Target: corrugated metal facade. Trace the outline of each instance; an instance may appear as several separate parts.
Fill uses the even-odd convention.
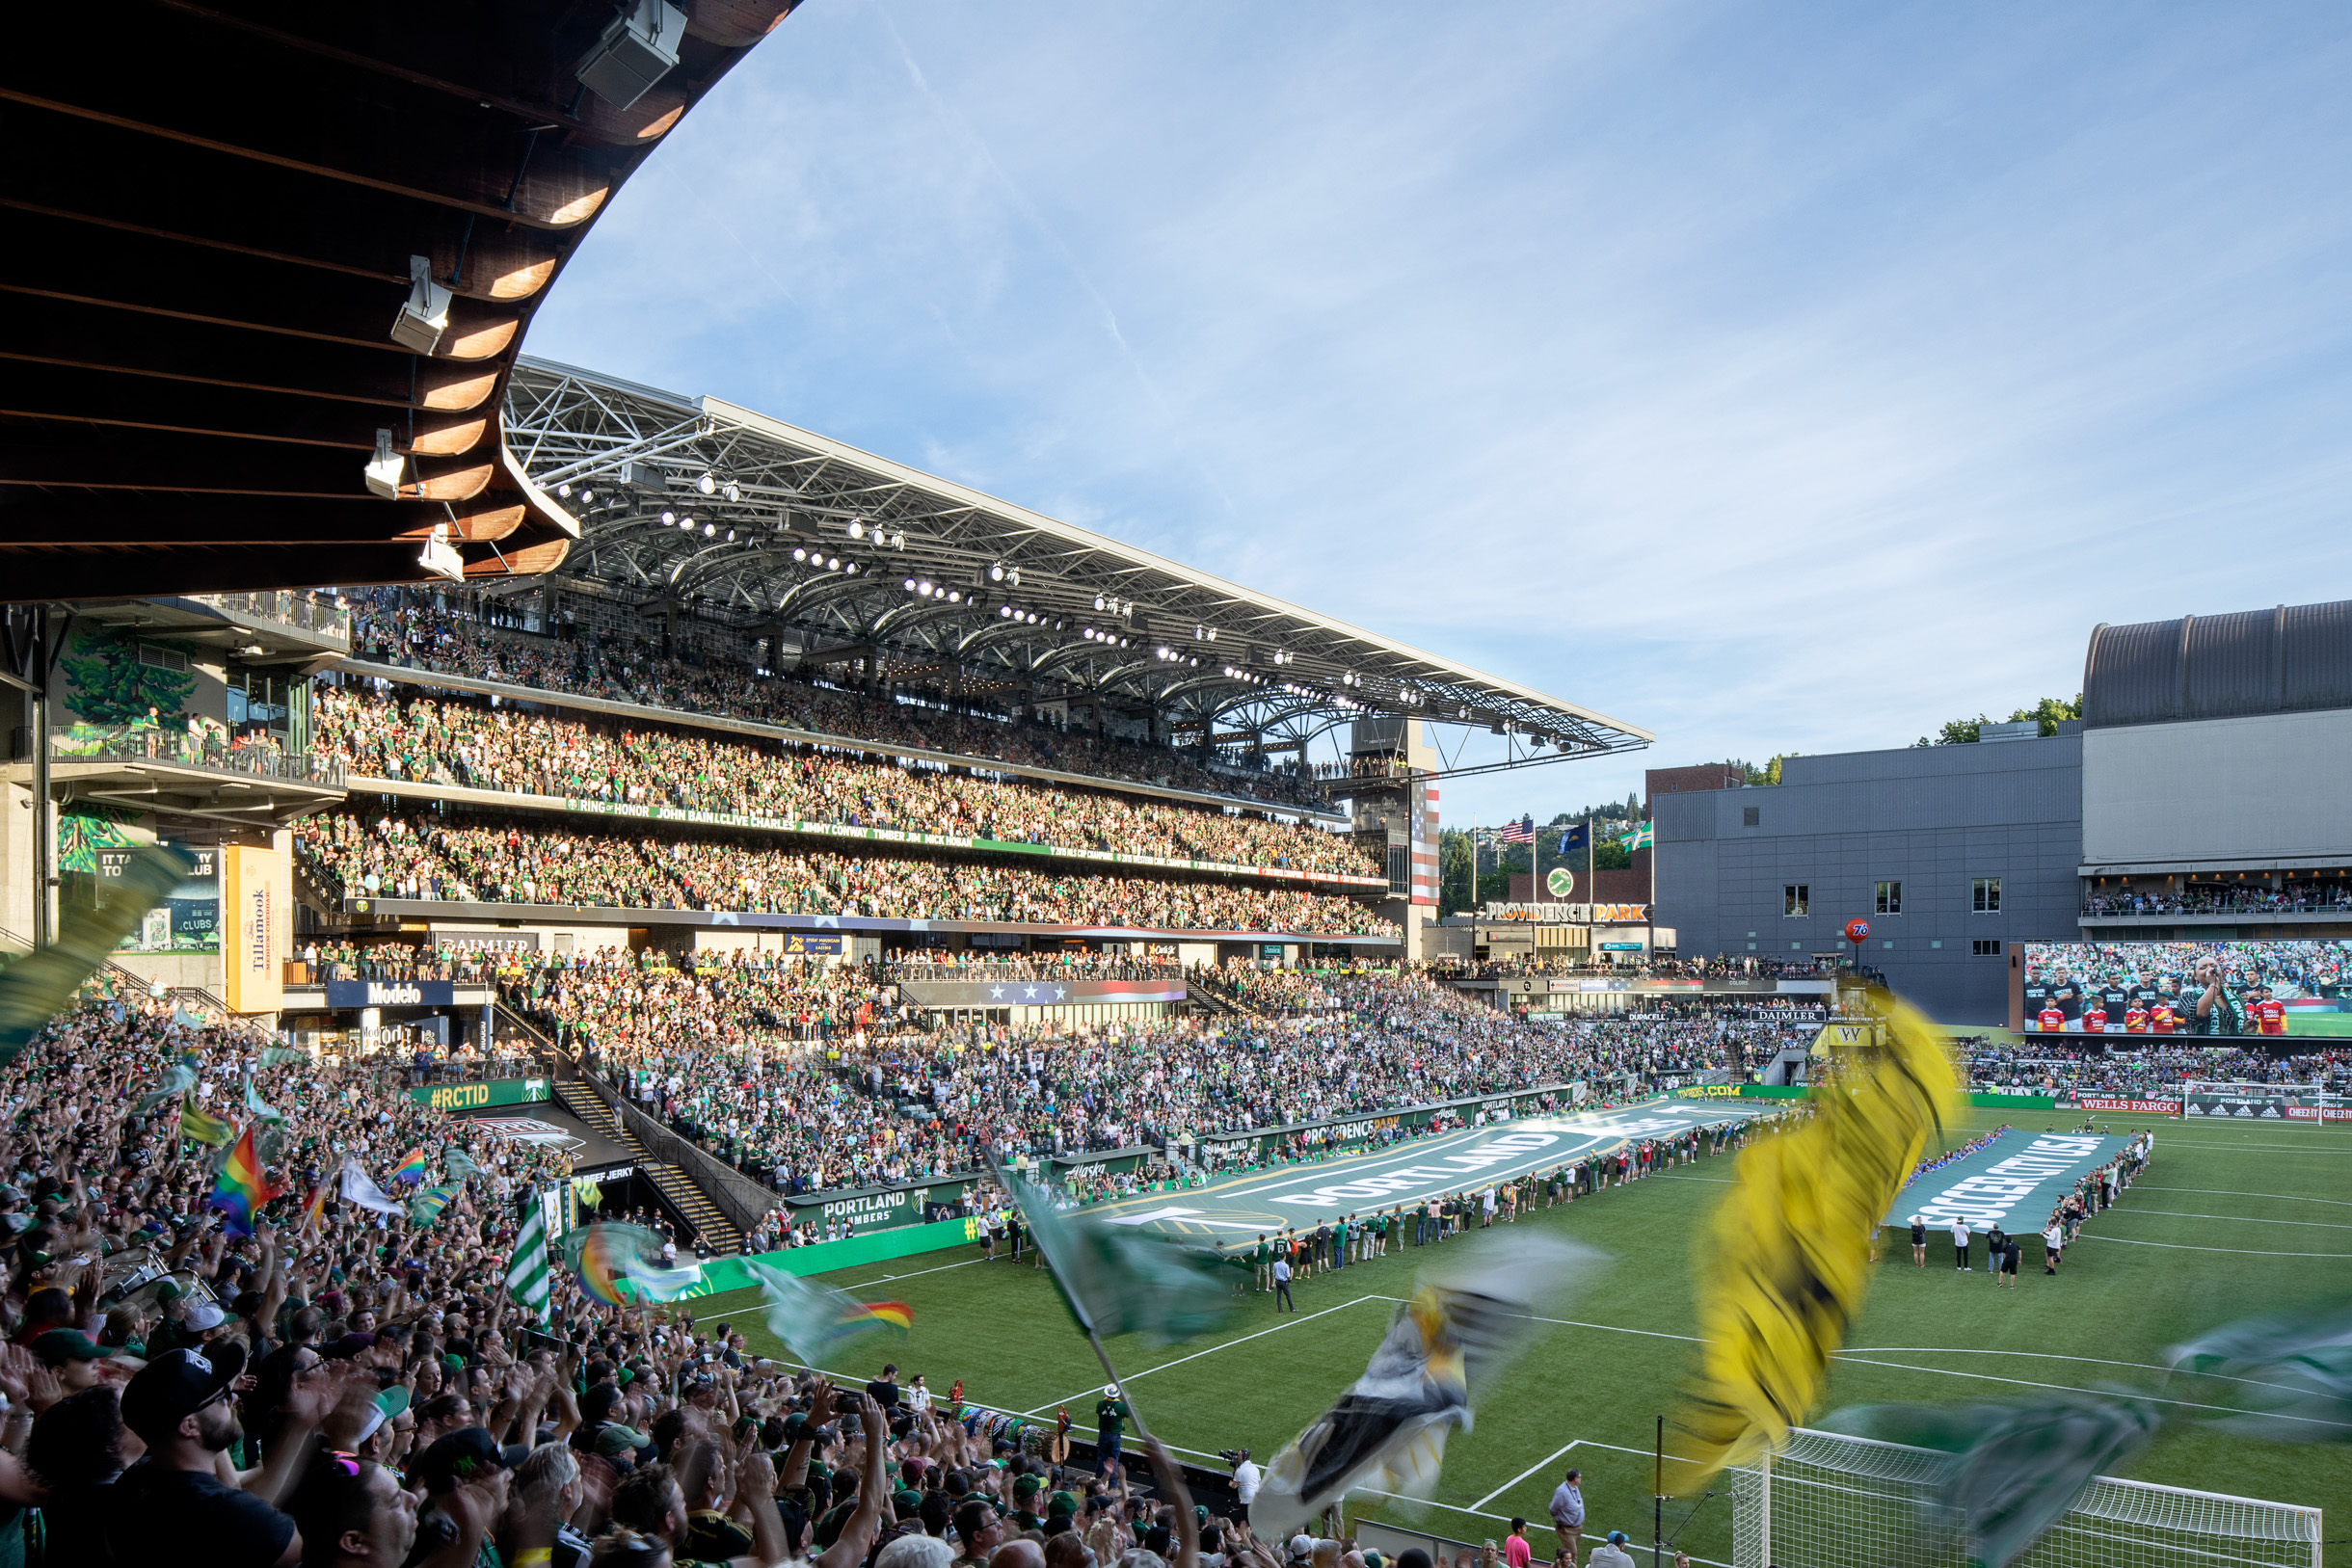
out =
[[[2083,679],[2084,720],[2090,728],[2223,718],[2352,706],[2352,600],[2116,626],[2101,625],[2091,633]]]

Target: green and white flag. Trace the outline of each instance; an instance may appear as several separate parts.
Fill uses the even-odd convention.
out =
[[[1079,1212],[1056,1212],[1048,1194],[1003,1167],[999,1176],[1013,1197],[1081,1331],[1102,1339],[1136,1332],[1161,1344],[1183,1342],[1221,1328],[1233,1314],[1235,1299],[1215,1260],[1162,1239]]]
[[[442,1163],[446,1179],[452,1183],[461,1183],[468,1177],[481,1172],[482,1168],[463,1150],[454,1145],[447,1145],[442,1152]]]
[[[1620,845],[1629,852],[1644,847],[1653,847],[1654,841],[1653,824],[1648,821],[1640,821],[1617,836]]]
[[[505,1278],[508,1295],[531,1313],[537,1321],[546,1324],[549,1316],[550,1266],[544,1209],[535,1202],[519,1236],[517,1246],[507,1264]]]
[[[274,1122],[283,1120],[282,1115],[260,1099],[250,1076],[245,1079],[245,1108],[259,1120]]]
[[[436,1222],[441,1212],[460,1189],[455,1185],[435,1185],[422,1188],[410,1202],[408,1213],[411,1223],[418,1228],[427,1228]]]

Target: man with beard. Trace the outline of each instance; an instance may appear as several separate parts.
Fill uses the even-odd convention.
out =
[[[223,1482],[223,1453],[244,1436],[229,1400],[245,1361],[243,1346],[230,1340],[198,1350],[179,1347],[152,1360],[125,1387],[120,1399],[123,1423],[147,1445],[147,1455],[118,1480],[107,1533],[114,1559],[122,1563],[169,1560],[187,1568],[291,1568],[302,1557],[302,1542],[293,1520],[274,1505],[307,1462],[311,1433],[340,1392],[339,1384],[321,1379],[289,1395],[280,1443],[248,1490]]]

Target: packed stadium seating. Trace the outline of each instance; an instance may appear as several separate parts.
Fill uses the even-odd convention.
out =
[[[1227,930],[1348,935],[1393,934],[1395,925],[1352,899],[1299,891],[1115,876],[1038,872],[1003,866],[771,848],[739,842],[530,827],[505,816],[420,811],[373,815],[341,811],[307,819],[295,830],[295,847],[311,873],[342,893],[422,900],[555,904],[651,910],[702,910],[1010,922],[1163,930]]]
[[[805,747],[526,714],[459,702],[376,698],[357,685],[321,690],[313,708],[313,746],[344,761],[350,775],[637,806],[696,809],[775,819],[832,823],[1231,864],[1361,875],[1379,874],[1382,864],[1350,837],[1316,829],[1139,797],[979,778]]]
[[[1129,782],[1156,784],[1269,804],[1319,804],[1322,772],[1286,767],[1253,768],[1239,754],[1220,753],[1217,766],[1203,766],[1200,752],[1085,734],[1031,720],[949,707],[948,696],[905,702],[779,672],[762,675],[731,628],[690,624],[678,634],[667,656],[648,629],[566,625],[561,636],[525,631],[510,614],[499,624],[482,619],[483,607],[397,588],[376,589],[354,604],[354,655],[368,661],[399,661],[418,670],[755,721],[859,740],[956,754]]]

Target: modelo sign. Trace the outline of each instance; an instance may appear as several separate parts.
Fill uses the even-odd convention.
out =
[[[330,981],[325,986],[327,1007],[333,1010],[391,1007],[453,1006],[455,983],[447,980],[398,980]]]

